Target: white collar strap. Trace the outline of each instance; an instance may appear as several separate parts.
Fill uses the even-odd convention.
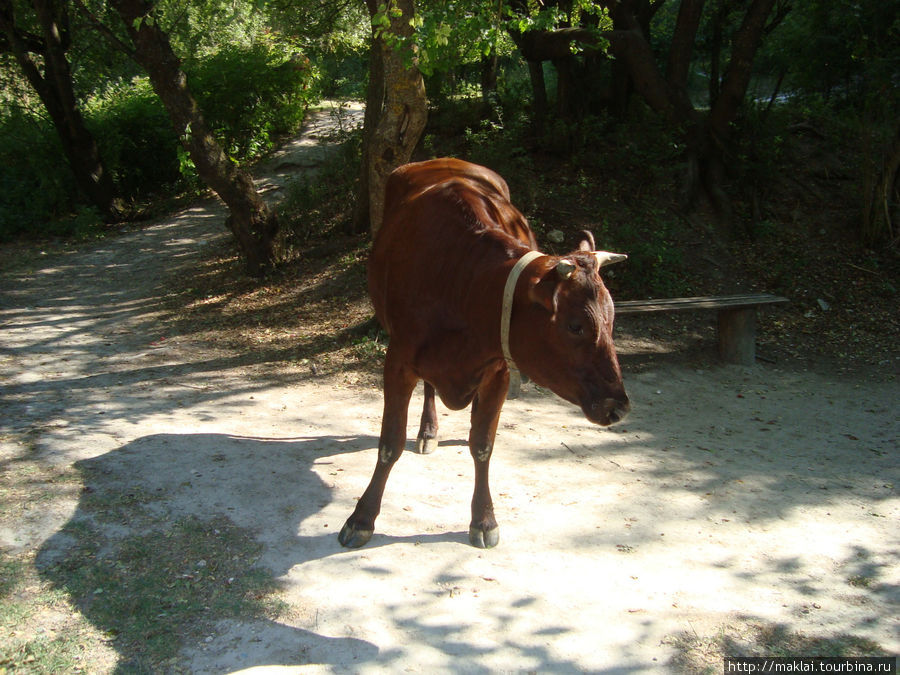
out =
[[[501,317],[501,344],[503,355],[510,370],[517,370],[509,349],[509,339],[511,316],[514,296],[518,280],[522,272],[528,264],[537,258],[545,255],[537,251],[530,251],[519,259],[509,273],[504,290]]]

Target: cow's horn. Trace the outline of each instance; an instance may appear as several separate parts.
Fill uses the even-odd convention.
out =
[[[594,251],[593,254],[596,258],[600,267],[624,261],[628,256],[624,254],[614,253],[606,251]]]
[[[564,259],[558,262],[556,266],[556,270],[561,279],[565,280],[570,278],[576,269],[576,265],[572,260]]]

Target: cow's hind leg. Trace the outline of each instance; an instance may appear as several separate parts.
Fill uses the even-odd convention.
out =
[[[501,409],[504,401],[509,382],[509,372],[504,368],[482,383],[473,402],[469,446],[475,468],[475,484],[471,508],[472,516],[469,532],[469,540],[472,545],[479,548],[491,548],[499,544],[499,527],[495,518],[489,486],[489,465]]]
[[[393,363],[390,348],[386,357],[384,377],[384,410],[378,454],[377,464],[367,489],[359,500],[353,514],[348,518],[339,535],[339,541],[344,547],[355,548],[363,546],[370,540],[374,531],[374,523],[380,511],[383,494],[390,471],[403,451],[405,445],[408,408],[411,395],[418,379],[405,368]]]
[[[430,454],[435,451],[437,444],[438,421],[437,420],[435,402],[435,388],[427,382],[424,385],[424,403],[419,432],[418,432],[416,444],[416,452],[422,454]]]

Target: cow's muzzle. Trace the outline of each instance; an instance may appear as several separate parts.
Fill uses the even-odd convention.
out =
[[[611,398],[605,398],[594,401],[588,406],[583,406],[584,413],[591,421],[602,426],[608,426],[623,421],[627,416],[630,410],[630,403],[627,397],[623,399]]]

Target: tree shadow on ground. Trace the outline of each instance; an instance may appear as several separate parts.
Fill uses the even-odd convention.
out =
[[[331,456],[373,446],[373,438],[255,439],[216,434],[161,434],[140,438],[112,452],[75,463],[84,485],[78,508],[68,523],[42,546],[36,561],[42,576],[69,595],[79,611],[107,636],[121,657],[116,672],[157,672],[178,666],[180,648],[198,645],[198,651],[219,650],[239,659],[241,668],[264,665],[351,662],[361,665],[378,659],[379,648],[365,640],[326,636],[277,622],[284,607],[277,599],[278,578],[295,565],[341,551],[333,532],[323,537],[298,536],[299,524],[331,501],[331,490],[312,469],[312,464],[328,463]],[[284,491],[287,485],[294,491],[290,511],[286,513]],[[236,633],[221,626],[230,620],[243,629]],[[209,636],[228,633],[229,646]],[[234,671],[234,661],[222,665]]]
[[[340,547],[336,536],[347,506],[333,503],[334,486],[328,481],[341,472],[342,455],[376,448],[376,438],[361,436],[329,436],[267,439],[202,433],[198,434],[157,434],[139,438],[113,451],[74,464],[84,485],[75,515],[38,551],[37,566],[42,577],[70,597],[74,607],[107,637],[119,656],[116,672],[228,672],[268,665],[323,665],[350,671],[371,666],[395,668],[408,659],[405,645],[377,645],[343,632],[355,621],[349,615],[319,631],[318,610],[289,593],[303,593],[307,584],[347,582],[341,591],[362,613],[370,601],[419,646],[482,671],[496,654],[511,653],[547,672],[581,672],[578,662],[553,653],[548,636],[572,638],[572,628],[547,622],[526,641],[522,633],[507,635],[503,628],[542,600],[530,589],[521,589],[473,619],[487,631],[477,641],[467,632],[469,625],[445,617],[447,595],[470,594],[471,579],[457,567],[473,555],[467,532],[451,528],[414,535],[377,533],[361,555]],[[440,549],[440,570],[413,582],[421,596],[415,603],[389,594],[400,571],[392,566],[407,544],[427,549],[449,544],[458,549]],[[320,608],[333,615],[340,602]]]
[[[879,645],[870,640],[851,635],[839,634],[825,638],[806,635],[783,624],[750,617],[738,617],[718,627],[714,634],[701,635],[694,632],[684,632],[671,637],[669,643],[677,651],[670,664],[675,671],[689,673],[715,673],[721,671],[725,657],[787,657],[791,658],[812,657],[836,658],[888,657],[887,652]]]

